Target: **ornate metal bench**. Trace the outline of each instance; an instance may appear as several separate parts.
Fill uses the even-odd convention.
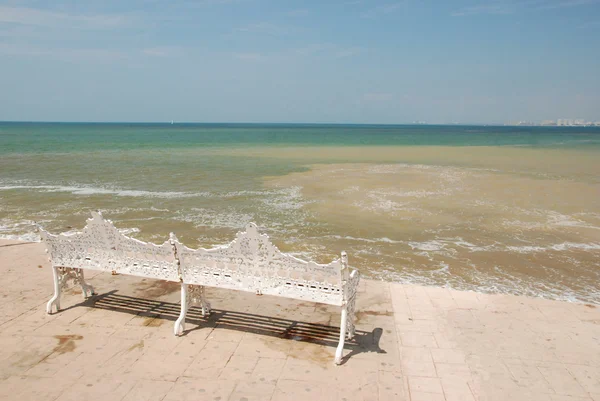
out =
[[[93,287],[86,283],[84,277],[84,270],[104,271],[176,282],[181,281],[177,262],[172,244],[168,241],[160,245],[145,242],[125,236],[109,220],[105,220],[99,212],[92,212],[92,218],[87,220],[87,224],[81,232],[68,235],[64,234],[53,235],[40,228],[40,235],[47,248],[52,266],[54,281],[54,295],[47,304],[47,313],[52,313],[53,306],[59,311],[61,291],[71,279],[82,287],[84,298],[93,294]]]
[[[181,314],[175,325],[175,334],[183,333],[186,314],[190,303],[200,303],[204,315],[211,308],[204,296],[204,286],[214,287],[252,292],[262,295],[271,295],[339,306],[341,307],[341,319],[340,338],[335,357],[335,363],[340,364],[346,336],[351,339],[354,335],[354,311],[359,275],[357,270],[350,271],[347,261],[347,254],[343,252],[340,259],[325,265],[304,261],[281,252],[270,241],[267,235],[258,233],[257,226],[250,222],[244,232],[239,232],[236,239],[228,245],[209,249],[189,249],[174,239],[182,279],[181,304]]]
[[[93,294],[93,288],[85,282],[83,270],[113,271],[118,273],[181,283],[181,313],[174,326],[175,335],[183,334],[187,311],[192,304],[200,304],[203,316],[210,314],[210,305],[206,299],[204,291],[205,286],[264,294],[339,306],[341,311],[340,339],[335,355],[335,364],[341,363],[345,339],[354,337],[354,310],[359,277],[358,271],[349,269],[346,252],[342,252],[341,258],[325,265],[304,261],[281,252],[270,241],[267,235],[258,233],[256,225],[250,222],[245,231],[238,233],[236,240],[227,245],[210,249],[190,249],[185,246],[171,233],[171,240],[159,245],[140,241],[126,236],[118,231],[110,221],[104,219],[100,213],[93,213],[82,232],[70,235],[53,235],[40,228],[41,236],[50,254],[54,279],[54,294],[47,305],[47,312],[52,314],[53,306],[59,311],[61,290],[71,278],[82,287],[84,297]]]

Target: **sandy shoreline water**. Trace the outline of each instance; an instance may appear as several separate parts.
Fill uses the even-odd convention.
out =
[[[255,221],[266,230],[281,249],[301,257],[327,262],[345,249],[353,262],[368,277],[396,282],[438,286],[483,292],[538,296],[554,299],[600,303],[600,200],[597,196],[600,185],[583,179],[563,179],[539,174],[488,169],[399,163],[339,163],[311,165],[305,170],[274,177],[263,177],[259,190],[208,196],[164,198],[132,197],[113,191],[106,194],[69,193],[70,189],[51,189],[48,195],[68,202],[59,206],[65,210],[42,216],[38,222],[54,233],[81,229],[89,215],[89,204],[96,204],[123,232],[138,238],[161,243],[172,230],[189,246],[209,246],[229,242],[246,223]],[[80,200],[81,206],[65,209],[74,200]],[[35,189],[30,196],[45,197],[45,193]],[[0,233],[9,239],[24,239],[17,235]],[[132,205],[138,202],[138,207],[124,207],[123,203]]]

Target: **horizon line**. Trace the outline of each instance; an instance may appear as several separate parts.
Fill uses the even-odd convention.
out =
[[[49,120],[0,120],[0,124],[6,123],[29,124],[133,124],[178,125],[223,125],[227,124],[232,125],[333,125],[346,126],[350,125],[361,126],[417,126],[421,125],[430,126],[540,126],[540,124],[522,125],[516,123],[464,122],[453,122],[437,123],[415,122],[387,123],[367,123],[333,122],[209,122],[187,121],[97,121],[69,121]]]

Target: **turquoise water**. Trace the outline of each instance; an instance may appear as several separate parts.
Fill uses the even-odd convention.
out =
[[[600,303],[600,127],[519,127],[402,125],[158,124],[0,123],[0,239],[38,240],[36,223],[56,233],[81,229],[91,210],[100,210],[124,232],[144,240],[163,242],[172,230],[188,246],[209,246],[226,242],[250,220],[259,224],[284,251],[325,263],[345,249],[351,256],[351,261],[366,277],[491,292],[503,292]]]
[[[522,146],[545,147],[600,147],[600,127],[515,127],[493,126],[446,126],[412,125],[391,126],[385,125],[296,125],[274,124],[172,124],[36,123],[0,123],[0,153],[61,152],[107,150],[154,149],[199,147],[258,146],[266,145],[271,146],[347,146],[370,145],[417,146]]]

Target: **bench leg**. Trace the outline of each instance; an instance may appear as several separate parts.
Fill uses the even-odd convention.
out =
[[[345,337],[349,340],[353,338],[355,334],[355,323],[356,319],[355,314],[355,308],[356,296],[355,296],[351,298],[352,299],[348,302],[347,309],[347,337]]]
[[[78,270],[77,274],[79,283],[82,289],[82,293],[85,300],[88,296],[92,296],[96,294],[95,293],[92,285],[90,285],[85,281],[84,277],[84,273],[83,269],[78,269]]]
[[[177,336],[182,335],[185,328],[185,320],[189,305],[187,298],[187,293],[188,287],[186,283],[181,283],[181,309],[179,317],[175,323],[174,330],[174,334]]]
[[[48,314],[52,314],[53,306],[57,307],[56,308],[56,312],[58,312],[60,308],[61,284],[60,278],[60,274],[57,267],[52,267],[53,274],[54,288],[54,294],[50,300],[48,301],[46,310]]]
[[[202,316],[205,317],[209,315],[211,310],[211,306],[209,302],[206,300],[205,293],[205,287],[201,285],[200,290],[200,299]]]
[[[344,306],[341,313],[340,335],[339,342],[338,346],[336,350],[334,362],[337,365],[341,364],[341,361],[343,353],[344,345],[346,337],[347,321],[347,310],[345,306]]]

